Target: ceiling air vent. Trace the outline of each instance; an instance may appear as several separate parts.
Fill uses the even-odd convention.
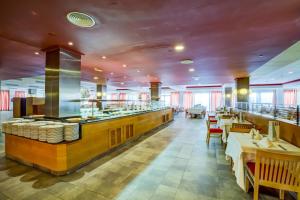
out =
[[[95,20],[90,16],[84,13],[76,12],[71,12],[67,14],[67,18],[69,22],[77,26],[86,28],[93,27],[95,24]]]

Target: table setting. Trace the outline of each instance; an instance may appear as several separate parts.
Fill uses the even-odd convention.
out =
[[[233,164],[232,169],[236,177],[237,184],[245,191],[245,185],[244,166],[246,162],[253,161],[255,162],[256,151],[257,149],[270,150],[281,152],[285,152],[298,153],[300,152],[300,148],[293,145],[279,138],[279,126],[278,122],[270,121],[269,124],[269,129],[268,134],[263,134],[258,131],[260,130],[251,129],[250,133],[229,132],[229,135],[227,141],[227,145],[225,153],[227,159],[232,159]]]

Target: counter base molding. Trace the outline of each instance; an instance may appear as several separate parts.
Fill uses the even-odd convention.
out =
[[[136,140],[141,136],[146,134],[153,133],[153,131],[163,127],[173,120],[173,114],[171,108],[163,110],[125,117],[104,121],[86,123],[81,125],[82,132],[81,139],[76,141],[56,144],[51,144],[13,135],[6,134],[5,143],[5,151],[6,157],[26,165],[31,166],[55,175],[63,175],[71,173],[75,171],[79,168],[107,154],[124,145]]]

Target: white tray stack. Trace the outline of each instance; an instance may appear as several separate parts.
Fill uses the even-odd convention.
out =
[[[64,127],[65,126],[61,125],[57,124],[59,125],[47,125],[47,142],[50,143],[58,143],[63,141],[64,139],[63,133]]]
[[[66,141],[70,141],[77,140],[79,137],[79,124],[77,123],[64,123],[64,140]]]

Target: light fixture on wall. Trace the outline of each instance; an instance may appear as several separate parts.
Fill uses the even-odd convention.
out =
[[[244,88],[240,89],[239,90],[239,94],[242,95],[247,95],[248,93],[248,89]]]

